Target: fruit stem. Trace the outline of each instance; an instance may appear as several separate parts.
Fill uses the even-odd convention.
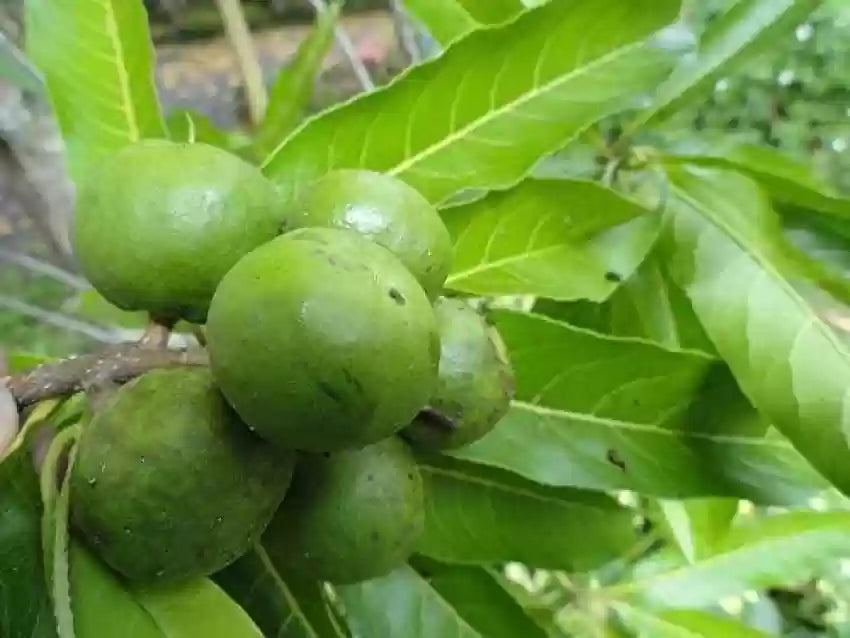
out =
[[[166,349],[175,321],[167,319],[160,319],[152,316],[148,325],[138,343],[139,347],[145,349]]]
[[[209,363],[206,353],[200,350],[169,350],[144,348],[141,343],[109,346],[93,354],[70,358],[44,364],[24,373],[0,379],[0,384],[5,383],[16,402],[19,410],[44,400],[73,394],[87,389],[93,384],[108,382],[122,383],[153,369],[181,366],[205,366]]]

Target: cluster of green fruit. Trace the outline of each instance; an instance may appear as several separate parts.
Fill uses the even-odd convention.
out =
[[[206,324],[210,368],[177,368],[147,372],[109,395],[82,431],[71,476],[72,522],[106,563],[129,579],[145,582],[173,581],[218,572],[261,540],[275,564],[323,581],[350,583],[384,574],[409,558],[424,527],[424,493],[412,447],[430,451],[466,445],[486,434],[507,411],[514,380],[493,329],[464,301],[438,297],[450,266],[451,239],[436,210],[419,193],[394,178],[366,171],[329,172],[294,201],[284,202],[274,186],[254,167],[221,150],[201,144],[144,141],[119,152],[79,194],[74,244],[86,275],[103,295],[121,308],[147,311],[159,321],[188,320]]]

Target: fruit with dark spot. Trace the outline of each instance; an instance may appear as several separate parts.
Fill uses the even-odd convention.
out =
[[[439,342],[433,310],[421,286],[390,251],[349,230],[307,227],[281,236],[248,254],[225,276],[212,301],[206,330],[213,373],[220,388],[242,418],[262,436],[286,449],[321,451],[359,447],[388,437],[410,422],[431,395],[435,385],[439,355]]]
[[[74,524],[104,561],[130,580],[145,583],[179,581],[213,573],[239,557],[257,541],[286,493],[292,474],[295,454],[281,452],[255,435],[241,422],[214,386],[207,369],[174,369],[149,372],[124,386],[113,395],[82,431],[71,479],[72,516]]]
[[[275,187],[253,166],[228,152],[203,144],[185,144],[159,140],[147,140],[129,146],[107,159],[93,179],[82,186],[77,203],[74,244],[83,271],[98,291],[112,303],[127,310],[145,310],[160,318],[203,321],[216,286],[227,271],[241,256],[277,235],[283,222]]]
[[[441,350],[437,388],[429,403],[429,409],[422,412],[403,433],[406,439],[418,446],[427,449],[450,449],[464,446],[486,435],[506,413],[513,395],[515,382],[512,370],[498,346],[498,334],[475,309],[462,300],[442,298],[434,304],[440,334]]]
[[[386,574],[407,560],[424,529],[424,508],[422,480],[413,458],[403,442],[394,437],[358,450],[337,452],[327,457],[315,454],[299,454],[291,490],[263,537],[263,543],[274,563],[312,578],[341,584],[358,582]]]
[[[295,216],[303,226],[321,226],[353,229],[392,251],[419,281],[432,300],[439,294],[451,266],[452,247],[450,235],[436,209],[416,190],[396,178],[375,172],[362,170],[337,170],[326,174],[308,187],[290,209],[288,216]]]

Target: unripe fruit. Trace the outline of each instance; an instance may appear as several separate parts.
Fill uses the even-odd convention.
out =
[[[337,170],[329,173],[310,185],[299,198],[294,207],[296,222],[303,226],[322,226],[353,229],[392,251],[419,281],[430,298],[435,298],[442,288],[451,265],[452,247],[450,235],[436,209],[416,190],[394,177],[366,170]]]
[[[441,343],[441,352],[437,388],[429,404],[430,410],[419,415],[412,425],[404,430],[404,437],[416,446],[428,449],[450,449],[464,446],[486,435],[506,413],[513,395],[515,383],[512,369],[499,352],[495,340],[499,336],[470,305],[460,300],[440,298],[435,305]]]
[[[263,544],[274,563],[316,579],[341,584],[357,582],[384,575],[406,561],[424,529],[424,501],[421,477],[413,458],[403,442],[394,437],[362,449],[328,454],[299,454],[291,490],[263,537]]]
[[[97,290],[112,303],[127,310],[144,310],[163,319],[184,318],[199,322],[204,320],[211,297],[222,276],[241,256],[278,234],[282,222],[275,187],[255,167],[225,151],[203,144],[180,144],[162,140],[145,140],[119,151],[102,165],[96,177],[84,185],[77,200],[74,244],[83,271]]]
[[[72,521],[104,561],[127,578],[142,583],[177,581],[210,574],[224,567],[244,553],[260,537],[287,490],[292,474],[294,455],[274,449],[242,424],[215,388],[208,371],[199,369],[174,369],[149,372],[119,389],[83,430],[71,479]]]
[[[410,422],[431,394],[436,378],[439,344],[433,310],[419,283],[388,250],[347,229],[307,228],[283,235],[248,254],[225,276],[211,304],[207,329],[208,347],[213,373],[221,390],[247,424],[265,438],[286,449],[321,451],[357,447],[386,438]]]

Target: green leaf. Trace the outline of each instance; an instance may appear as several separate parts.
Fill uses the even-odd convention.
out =
[[[466,9],[459,0],[404,0],[404,6],[415,18],[425,26],[432,37],[439,43],[445,46],[482,26]]]
[[[483,638],[484,634],[476,630],[456,609],[409,566],[404,566],[386,576],[354,585],[340,586],[337,590],[344,604],[349,622],[355,635],[371,638],[397,638],[401,636],[414,636],[418,638]]]
[[[322,63],[333,42],[334,32],[342,4],[338,1],[330,5],[328,9],[318,12],[313,30],[300,46],[292,62],[282,69],[270,91],[268,106],[262,123],[256,134],[254,144],[259,157],[266,157],[295,128],[304,115],[312,95],[317,77],[321,71]]]
[[[76,454],[76,442],[79,436],[79,425],[65,429],[56,435],[49,448],[41,469],[41,491],[44,510],[41,527],[45,574],[53,603],[59,638],[74,638],[74,627],[70,596],[69,565],[69,542],[68,521],[70,502],[70,474],[73,468]],[[61,475],[61,487],[57,489],[57,478],[60,474],[61,464],[66,462],[66,466]]]
[[[42,512],[38,481],[27,446],[22,444],[0,462],[0,634],[5,638],[56,638],[55,622],[44,578],[40,526]]]
[[[617,603],[614,607],[622,621],[636,633],[638,638],[720,638],[767,638],[768,634],[743,624],[733,619],[693,610],[671,610],[655,613],[625,604]]]
[[[596,567],[616,557],[632,544],[635,536],[631,520],[633,514],[608,497],[566,488],[543,486],[508,472],[471,463],[436,458],[419,460],[426,489],[426,529],[417,547],[417,552],[444,562],[485,565],[513,561],[517,561],[536,567],[582,571]]]
[[[215,576],[216,582],[238,603],[246,610],[261,629],[266,638],[337,638],[347,636],[345,628],[338,626],[322,588],[322,584],[289,574],[281,574],[272,564],[264,549],[259,545],[257,548]]]
[[[818,0],[738,0],[726,13],[711,24],[702,35],[695,53],[684,56],[668,79],[659,87],[652,104],[638,119],[638,124],[643,124],[652,119],[661,119],[680,108],[682,104],[711,88],[719,77],[731,71],[743,60],[770,47],[777,36],[789,31],[806,17],[818,5]]]
[[[517,398],[506,417],[485,438],[451,454],[456,457],[506,469],[543,484],[579,487],[596,490],[629,489],[668,498],[711,496],[736,496],[769,503],[799,502],[825,485],[785,440],[764,437],[764,426],[743,398],[736,401],[736,388],[704,380],[713,360],[702,353],[672,350],[648,342],[599,335],[539,316],[502,312],[495,314],[495,322],[507,346],[518,379]],[[697,412],[699,392],[706,392],[705,405]]]
[[[263,634],[243,609],[227,596],[225,592],[209,579],[201,579],[189,583],[152,589],[136,589],[134,593],[139,603],[153,619],[165,636],[179,636],[183,638],[263,638]]]
[[[25,4],[28,54],[43,74],[64,137],[69,168],[76,183],[81,184],[99,161],[128,144],[143,138],[165,136],[165,129],[157,100],[152,74],[153,58],[144,3],[134,0],[28,0]]]
[[[748,590],[757,590],[796,583],[828,572],[840,560],[850,556],[850,512],[818,512],[802,511],[759,519],[748,525],[733,529],[717,546],[713,553],[690,564],[674,564],[667,569],[612,588],[612,594],[650,606],[667,607],[695,607],[709,605],[726,596],[738,595]]]
[[[689,163],[704,166],[733,169],[751,176],[762,184],[772,199],[778,202],[850,220],[850,199],[838,195],[831,186],[815,175],[808,165],[770,147],[733,144],[715,145],[702,146],[675,154],[664,155],[662,159],[669,163]]]
[[[473,567],[442,566],[436,574],[428,578],[429,585],[455,609],[460,616],[482,636],[490,638],[546,638],[546,633],[525,612],[519,604],[500,583],[494,575],[485,569]]]
[[[244,611],[210,580],[200,579],[181,584],[154,588],[129,587],[77,542],[72,542],[70,550],[72,600],[77,638],[99,638],[103,636],[120,636],[130,638],[261,638],[262,634]]]
[[[532,294],[555,299],[605,299],[615,290],[620,280],[626,277],[638,266],[657,236],[658,220],[639,205],[600,185],[580,180],[526,180],[510,190],[492,193],[480,200],[444,210],[443,217],[454,240],[454,263],[446,283],[449,289],[482,295]],[[628,226],[598,235],[602,231],[634,219]]]
[[[433,38],[443,45],[447,45],[474,30],[484,26],[497,24],[511,19],[523,10],[523,4],[518,0],[405,0],[404,5],[428,30]]]
[[[738,502],[733,499],[710,498],[706,499],[661,500],[658,504],[666,525],[673,539],[686,559],[691,562],[709,553],[712,548],[728,530],[737,511]]]
[[[598,0],[594,2],[554,2],[522,14],[517,20],[502,27],[475,31],[434,60],[409,70],[385,89],[366,94],[306,122],[265,161],[265,171],[278,182],[286,195],[293,195],[313,179],[334,168],[367,168],[395,175],[421,191],[431,201],[438,202],[463,189],[503,186],[517,182],[541,156],[555,150],[595,121],[627,106],[629,102],[652,86],[665,71],[669,53],[643,42],[651,33],[676,17],[679,0]]]
[[[46,355],[27,352],[13,351],[4,354],[8,372],[14,374],[25,371],[50,361],[54,358]]]
[[[832,330],[815,305],[815,300],[802,288],[801,273],[781,250],[779,221],[758,185],[740,174],[715,170],[683,167],[669,170],[672,198],[669,204],[673,217],[670,236],[672,273],[686,291],[701,322],[748,398],[795,446],[816,469],[845,493],[850,492],[850,438],[845,414],[850,376],[850,355],[846,341]]]
[[[165,638],[166,634],[161,631],[153,619],[111,571],[95,558],[77,541],[72,541],[70,547],[70,576],[75,628],[78,638],[99,638],[109,636],[120,636],[124,638]]]
[[[173,141],[182,142],[200,142],[228,150],[231,145],[227,133],[219,128],[210,118],[201,112],[189,109],[177,109],[170,112],[167,119],[167,125],[169,136]]]

